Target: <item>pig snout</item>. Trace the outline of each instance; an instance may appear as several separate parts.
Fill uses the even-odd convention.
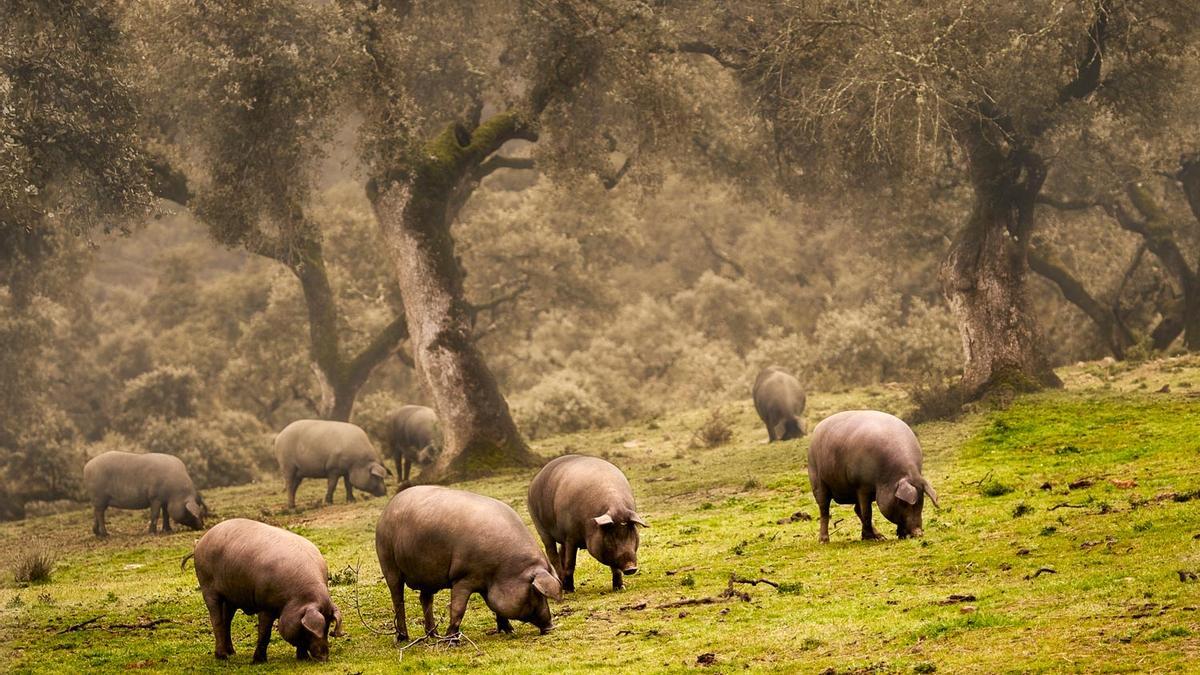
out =
[[[638,568],[635,562],[623,568],[622,571],[625,575],[633,575],[637,573]]]
[[[312,641],[309,645],[307,650],[310,657],[314,660],[320,662],[324,662],[328,660],[329,649],[327,640],[322,639]]]

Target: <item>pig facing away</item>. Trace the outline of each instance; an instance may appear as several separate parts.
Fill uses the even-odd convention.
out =
[[[573,591],[577,551],[584,547],[597,560],[611,568],[613,590],[623,589],[623,575],[637,573],[638,526],[648,526],[637,513],[629,482],[617,467],[599,458],[566,454],[547,463],[530,484],[528,502],[531,517],[566,591]]]
[[[154,535],[158,530],[157,523],[161,511],[164,532],[172,532],[171,520],[195,530],[203,529],[208,510],[181,460],[175,456],[158,453],[139,454],[109,450],[86,462],[83,473],[86,490],[90,496],[94,512],[93,533],[98,537],[108,537],[105,518],[107,508],[135,509],[150,508],[149,532]]]
[[[436,414],[431,408],[414,405],[405,405],[390,415],[387,423],[386,434],[388,450],[396,465],[397,474],[402,481],[408,481],[413,463],[423,466],[431,464],[441,452],[443,439]]]
[[[922,451],[917,438],[905,422],[887,413],[868,410],[838,412],[820,422],[815,428],[808,452],[808,472],[813,493],[820,510],[820,542],[828,542],[829,509],[831,500],[841,504],[853,504],[862,524],[862,539],[882,539],[872,524],[871,501],[877,501],[881,514],[897,526],[897,535],[902,538],[923,535],[922,508],[925,494],[937,505],[937,496],[931,485],[922,475]]]
[[[341,617],[328,592],[326,563],[318,549],[305,537],[256,521],[238,518],[221,522],[206,533],[195,546],[193,555],[196,576],[211,619],[215,641],[215,658],[224,660],[235,653],[231,636],[231,623],[237,610],[258,617],[258,637],[253,663],[265,662],[273,624],[278,619],[279,634],[296,649],[296,658],[326,661],[329,651],[328,636],[340,636]]]
[[[417,591],[423,608],[425,633],[434,636],[436,628],[432,603],[435,592],[447,588],[451,590],[448,636],[457,637],[470,595],[478,592],[495,615],[498,631],[512,633],[511,618],[537,626],[543,634],[552,628],[548,598],[561,599],[561,583],[516,512],[501,501],[473,493],[435,486],[415,486],[400,491],[386,506],[376,527],[376,550],[382,571],[391,593],[398,641],[409,640],[404,605],[404,585]]]
[[[806,396],[798,379],[778,367],[772,366],[766,368],[759,373],[753,386],[752,393],[755,409],[767,428],[770,442],[796,439],[804,436],[804,427],[800,418],[806,406]]]
[[[339,479],[344,479],[347,502],[355,501],[352,486],[376,496],[383,496],[386,492],[385,478],[389,474],[366,434],[360,427],[349,423],[321,420],[298,420],[288,425],[275,439],[275,451],[288,493],[288,507],[295,509],[295,493],[303,478],[327,478],[325,502],[330,505]]]

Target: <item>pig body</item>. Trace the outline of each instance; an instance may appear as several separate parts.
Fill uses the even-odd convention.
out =
[[[418,591],[423,610],[426,635],[436,633],[432,604],[434,593],[445,588],[451,591],[448,636],[457,636],[470,594],[479,593],[496,616],[497,629],[512,633],[511,618],[533,624],[544,633],[552,627],[548,598],[561,599],[561,583],[517,514],[506,504],[482,495],[435,486],[408,487],[393,497],[383,512],[376,527],[376,552],[393,601],[398,640],[408,640],[404,606],[404,586]]]
[[[386,432],[388,450],[396,465],[397,474],[403,482],[409,480],[412,464],[426,466],[434,461],[441,452],[442,438],[436,414],[431,408],[413,405],[406,405],[397,410],[389,417]]]
[[[612,464],[599,458],[566,454],[547,463],[531,483],[528,494],[529,512],[549,557],[554,563],[565,591],[574,591],[574,574],[578,549],[585,548],[596,559],[611,569],[613,590],[623,588],[623,575],[637,573],[638,527],[647,525],[637,513],[630,484],[622,472]]]
[[[806,405],[806,395],[798,379],[777,367],[772,366],[762,370],[756,378],[752,392],[755,409],[767,428],[770,442],[800,438],[805,434],[801,418]]]
[[[388,473],[366,434],[360,427],[348,423],[323,420],[299,420],[288,425],[275,439],[275,453],[287,487],[289,508],[295,508],[295,493],[303,478],[323,478],[327,479],[326,503],[330,505],[339,479],[344,480],[347,502],[355,501],[352,486],[376,496],[386,495],[385,479]]]
[[[172,532],[171,520],[193,529],[203,529],[207,508],[191,479],[183,462],[175,456],[158,453],[141,454],[115,451],[108,451],[86,462],[83,473],[85,486],[92,502],[94,513],[93,533],[99,537],[108,537],[105,518],[107,508],[135,509],[150,508],[149,533],[157,533],[157,522],[161,511],[164,532]]]
[[[328,573],[325,561],[318,549],[304,537],[260,522],[239,518],[221,522],[206,533],[196,545],[194,552],[195,571],[213,627],[216,659],[225,659],[235,653],[231,637],[231,622],[237,610],[258,617],[258,638],[253,662],[265,662],[273,623],[278,619],[280,635],[296,648],[296,657],[326,661],[331,626],[335,637],[340,634],[340,612],[331,600],[327,585]]]
[[[900,538],[923,535],[922,518],[923,497],[927,495],[937,505],[937,496],[929,482],[922,476],[922,451],[915,434],[902,420],[883,412],[867,410],[838,412],[819,423],[814,431],[808,452],[808,472],[812,489],[820,510],[820,542],[828,542],[829,503],[853,504],[861,522],[863,539],[882,539],[872,524],[871,501],[878,503],[881,513],[897,526],[897,534]]]

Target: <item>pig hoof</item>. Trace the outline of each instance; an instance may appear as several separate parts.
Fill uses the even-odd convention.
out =
[[[410,639],[408,633],[398,633],[396,636],[396,642],[401,643],[407,643]]]
[[[227,653],[220,651],[214,652],[214,657],[219,660],[227,660],[231,656]]]

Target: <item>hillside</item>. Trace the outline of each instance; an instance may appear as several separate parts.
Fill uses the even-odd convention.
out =
[[[576,593],[553,607],[558,628],[546,637],[520,623],[512,636],[488,635],[494,620],[478,597],[472,598],[463,629],[478,648],[418,644],[399,655],[390,638],[365,629],[355,606],[372,626],[382,626],[392,613],[373,550],[373,527],[384,500],[375,498],[321,509],[319,481],[304,482],[299,514],[284,513],[282,486],[276,482],[210,491],[204,495],[221,518],[246,516],[289,527],[313,540],[323,551],[335,578],[334,599],[344,610],[348,637],[333,641],[328,665],[296,664],[288,644],[273,636],[268,666],[253,671],[394,672],[398,665],[416,672],[478,668],[496,672],[688,670],[711,658],[710,669],[821,672],[1186,671],[1200,659],[1200,583],[1185,573],[1200,573],[1200,357],[1183,357],[1138,365],[1087,363],[1061,370],[1067,389],[1020,398],[1008,409],[915,428],[926,452],[926,474],[940,493],[942,509],[927,508],[925,538],[884,542],[861,543],[852,508],[835,506],[831,545],[819,546],[804,457],[807,440],[769,445],[748,400],[736,405],[733,441],[715,449],[689,449],[689,440],[709,411],[698,410],[619,429],[552,438],[535,445],[547,457],[567,451],[605,456],[627,471],[651,528],[643,532],[640,568],[621,593],[608,590],[608,570],[581,554]],[[110,540],[98,542],[90,535],[90,510],[0,525],[0,669],[10,672],[80,672],[86,669],[223,671],[250,667],[255,623],[241,616],[234,623],[236,655],[228,665],[213,660],[209,622],[192,573],[178,570],[197,534],[148,537],[144,512],[109,511]],[[809,397],[808,427],[835,410],[857,407],[894,408],[905,405],[899,388],[879,387]],[[15,559],[32,547],[55,551],[59,562],[51,582],[18,588],[8,573]],[[527,518],[523,495],[531,474],[523,471],[461,486],[501,498]],[[749,599],[722,597],[732,575],[778,583],[733,586]],[[415,594],[408,593],[410,622],[420,614]],[[444,626],[448,592],[435,605]]]

